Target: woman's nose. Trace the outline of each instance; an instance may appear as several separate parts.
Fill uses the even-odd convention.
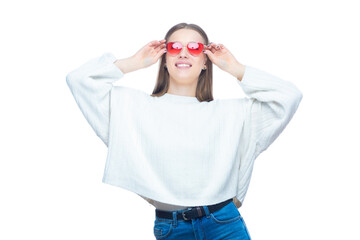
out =
[[[189,54],[188,49],[185,47],[183,47],[180,52],[179,55],[181,57],[185,57],[186,55],[186,58]]]

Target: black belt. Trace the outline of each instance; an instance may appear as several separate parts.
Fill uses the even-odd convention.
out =
[[[186,221],[206,215],[206,214],[205,210],[203,206],[196,206],[194,207],[190,207],[190,209],[182,212],[178,212],[177,215],[177,219],[182,219]],[[232,198],[217,204],[212,205],[208,205],[209,212],[212,213],[217,211],[228,204],[234,200]],[[157,217],[162,218],[169,219],[173,219],[173,212],[171,211],[165,211],[157,209],[155,209],[156,215]]]

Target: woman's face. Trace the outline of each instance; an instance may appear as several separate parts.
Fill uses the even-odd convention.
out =
[[[172,55],[167,52],[166,55],[166,65],[169,73],[170,79],[170,83],[172,82],[176,84],[194,85],[196,86],[199,76],[203,68],[205,68],[205,64],[207,60],[206,54],[202,52],[198,56],[194,56],[189,53],[187,47],[186,47],[189,42],[199,42],[205,45],[204,39],[202,37],[197,31],[189,29],[181,29],[174,32],[169,38],[167,42],[181,42],[183,47],[181,51],[178,55]],[[183,68],[177,67],[177,62],[182,61],[190,64],[192,66],[187,68]]]

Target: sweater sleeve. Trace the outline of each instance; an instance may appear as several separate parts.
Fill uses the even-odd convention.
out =
[[[302,93],[293,83],[286,81],[266,72],[250,66],[246,66],[242,81],[237,80],[240,85],[247,96],[245,115],[244,129],[247,139],[243,141],[250,141],[251,144],[255,144],[253,154],[254,159],[262,152],[268,148],[281,133],[292,118],[297,109],[299,104],[302,99]]]
[[[91,59],[76,69],[67,74],[66,79],[67,84],[70,89],[73,96],[82,113],[97,135],[104,143],[108,147],[108,139],[110,107],[110,96],[113,86],[113,82],[123,77],[124,73],[114,64],[116,58],[113,54],[108,52],[98,57]]]

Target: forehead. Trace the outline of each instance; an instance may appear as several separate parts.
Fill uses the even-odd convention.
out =
[[[189,29],[180,29],[171,34],[168,41],[171,42],[180,42],[183,44],[185,44],[189,42],[199,42],[204,43],[204,41],[202,37],[197,31]]]

